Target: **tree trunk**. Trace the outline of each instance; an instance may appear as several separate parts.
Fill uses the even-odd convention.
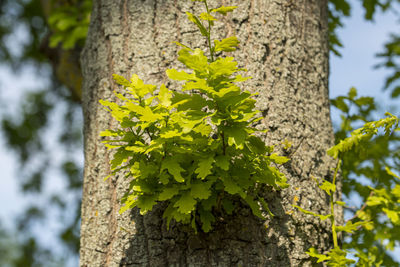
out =
[[[317,188],[312,177],[331,179],[335,162],[326,155],[326,149],[332,145],[334,140],[330,117],[328,90],[328,45],[327,0],[285,0],[209,1],[211,7],[219,6],[221,2],[225,5],[239,5],[238,9],[216,24],[212,37],[220,39],[235,34],[241,42],[240,49],[233,54],[241,66],[248,69],[247,74],[254,78],[246,83],[246,89],[259,93],[257,103],[264,116],[263,126],[269,129],[265,140],[291,159],[280,169],[287,175],[291,187],[279,192],[265,192],[265,198],[275,216],[263,221],[255,217],[245,205],[232,216],[220,220],[211,232],[195,234],[189,227],[173,224],[168,231],[162,218],[162,205],[158,206],[151,212],[142,217],[137,210],[119,215],[119,200],[127,187],[127,181],[122,175],[103,180],[110,172],[109,162],[110,154],[101,142],[100,131],[117,126],[99,103],[100,99],[114,99],[113,90],[121,91],[112,80],[113,72],[129,78],[134,72],[147,83],[157,84],[168,83],[165,70],[173,67],[183,69],[176,61],[178,48],[170,42],[178,41],[193,47],[204,47],[204,39],[187,20],[185,10],[197,14],[204,9],[200,3],[187,0],[172,1],[162,0],[94,0],[91,25],[82,57],[82,64],[84,80],[83,93],[85,157],[80,256],[81,266],[312,266],[312,259],[305,253],[312,245],[322,252],[331,248],[330,226],[328,221],[321,222],[314,217],[300,213],[290,205],[295,203],[304,208],[323,214],[328,213],[328,200],[325,194]],[[285,139],[293,144],[289,149],[280,149]]]

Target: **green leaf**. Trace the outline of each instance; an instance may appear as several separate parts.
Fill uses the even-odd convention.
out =
[[[163,189],[163,191],[159,194],[158,199],[158,200],[163,201],[171,199],[171,198],[179,193],[179,188],[175,186],[171,187],[168,187]]]
[[[170,79],[175,80],[181,81],[188,80],[196,80],[196,76],[194,74],[190,74],[184,71],[178,71],[175,69],[168,69],[166,72],[167,75]]]
[[[313,247],[309,249],[306,253],[312,257],[313,257],[318,259],[317,263],[319,263],[330,259],[330,257],[328,256],[323,254],[319,254],[317,250]]]
[[[216,79],[221,77],[227,77],[231,75],[236,71],[238,70],[237,67],[237,62],[233,60],[235,59],[232,57],[227,57],[223,58],[219,58],[210,64],[208,69],[211,75],[211,79]]]
[[[178,60],[184,64],[190,69],[197,71],[200,76],[203,75],[207,75],[208,60],[206,56],[204,56],[204,52],[200,49],[196,48],[193,52],[188,49],[181,49],[178,53],[179,55]]]
[[[202,230],[207,233],[208,232],[212,229],[211,225],[215,220],[215,218],[210,211],[201,209],[199,209],[200,220],[202,224]]]
[[[130,87],[132,86],[130,82],[122,76],[115,74],[113,74],[113,78],[119,85],[123,85],[125,87]]]
[[[182,136],[183,132],[175,129],[176,130],[169,130],[168,132],[162,133],[160,135],[161,138],[169,139],[170,138],[178,137]]]
[[[217,40],[214,40],[215,48],[215,50],[216,52],[221,51],[230,52],[235,51],[238,46],[239,42],[236,36],[231,36],[221,41]]]
[[[200,21],[195,15],[189,12],[186,12],[187,15],[189,20],[193,22],[199,29],[202,35],[204,36],[208,36],[208,32],[207,30]]]
[[[384,197],[373,195],[369,197],[368,196],[367,202],[366,202],[368,206],[375,206],[388,203],[388,200]]]
[[[227,177],[223,177],[222,179],[225,189],[226,192],[233,195],[238,193],[242,193],[242,189],[241,188],[230,176],[225,176]]]
[[[243,77],[243,76],[239,74],[231,81],[236,82],[243,82],[247,80],[252,79],[252,77]]]
[[[400,180],[400,176],[399,176],[393,172],[392,172],[388,166],[385,166],[385,169],[388,175],[389,174],[391,176],[396,178]]]
[[[160,88],[160,89],[159,93],[158,98],[162,106],[163,105],[165,107],[170,107],[171,103],[172,93],[168,90],[164,84],[162,84]]]
[[[192,183],[191,186],[191,193],[192,197],[199,199],[208,199],[211,194],[210,188],[211,184],[212,183],[202,182],[200,183]]]
[[[331,195],[333,191],[334,192],[336,191],[336,187],[335,184],[329,182],[325,180],[324,180],[322,184],[323,185],[319,185],[319,188],[326,192],[329,195]]]
[[[282,156],[277,155],[277,154],[274,153],[269,156],[269,157],[274,163],[279,164],[283,164],[289,161],[289,158]]]
[[[187,49],[191,51],[193,51],[191,48],[183,44],[176,41],[173,41],[173,43],[175,43],[177,45]]]
[[[186,191],[186,192],[182,194],[178,201],[175,202],[174,207],[177,207],[179,212],[183,214],[188,214],[192,212],[195,208],[196,203],[197,203],[191,195],[190,191]]]
[[[113,155],[113,159],[110,161],[112,170],[116,168],[126,161],[131,157],[133,153],[129,151],[126,151],[124,147],[120,147],[122,148],[118,148],[117,152]]]
[[[400,218],[399,216],[400,212],[398,211],[391,210],[387,208],[382,208],[382,211],[384,211],[393,224],[398,225],[400,222]]]
[[[206,21],[210,21],[211,22],[217,20],[217,19],[208,13],[204,12],[202,13],[201,13],[199,17],[201,17],[199,18]]]
[[[365,15],[365,19],[370,20],[372,20],[374,13],[375,15],[376,6],[380,4],[378,0],[363,0],[363,7],[364,7],[366,12]]]
[[[259,197],[258,199],[262,206],[265,211],[267,211],[270,216],[273,217],[275,216],[271,211],[269,208],[268,204],[263,198]]]
[[[224,128],[224,131],[227,138],[228,136],[228,143],[231,147],[234,143],[238,149],[239,148],[242,147],[247,136],[248,135],[246,131],[243,127],[237,126],[232,126],[234,127]]]
[[[194,81],[185,83],[185,84],[182,89],[182,91],[195,90],[199,90],[206,93],[211,93],[215,92],[213,88],[207,85],[207,81],[202,79],[200,80]]]
[[[265,143],[258,137],[254,136],[249,136],[249,137],[246,142],[246,145],[249,150],[254,153],[263,155],[267,152]]]
[[[331,214],[325,215],[321,215],[311,211],[306,210],[296,205],[291,205],[294,207],[300,210],[302,213],[315,216],[315,217],[319,217],[321,220],[325,220],[332,217],[332,215]]]
[[[141,122],[155,122],[161,119],[163,119],[163,115],[161,114],[153,113],[153,112],[149,106],[146,106],[143,111],[143,113],[141,117],[140,118]]]
[[[342,201],[336,201],[333,203],[341,206],[346,206],[346,203]]]
[[[225,155],[220,155],[216,157],[215,158],[215,162],[216,166],[222,169],[223,170],[227,171],[229,169],[230,163],[229,157]]]
[[[233,210],[234,212],[235,207],[232,201],[228,199],[224,198],[222,200],[222,204],[224,209],[227,213],[228,214],[232,214]]]
[[[196,168],[195,173],[197,173],[199,178],[202,179],[203,179],[208,175],[212,173],[211,171],[212,169],[212,165],[214,161],[214,158],[211,154],[210,157],[206,158],[200,159],[198,164],[198,168]]]
[[[348,97],[352,100],[357,96],[357,92],[356,88],[352,87],[348,93]]]
[[[152,210],[153,206],[156,204],[157,196],[155,195],[143,195],[139,196],[137,201],[137,205],[140,209],[140,214],[143,215]]]
[[[226,6],[221,6],[221,7],[214,9],[211,10],[211,12],[217,12],[223,15],[227,15],[228,12],[232,12],[233,10],[237,8],[237,6],[232,6],[224,7]]]
[[[100,136],[105,137],[111,136],[114,137],[119,136],[124,134],[121,134],[121,131],[105,130],[104,132],[103,130],[100,134]]]
[[[176,181],[180,183],[184,182],[184,179],[180,173],[186,171],[182,168],[181,167],[178,161],[173,159],[174,158],[167,158],[162,161],[162,165],[161,170],[167,169],[169,173],[173,176]]]
[[[249,195],[247,195],[244,200],[246,201],[246,202],[250,207],[254,215],[255,215],[260,218],[265,218],[262,215],[261,209],[258,203]]]
[[[342,232],[343,231],[349,233],[353,233],[359,228],[365,225],[371,223],[368,221],[360,221],[353,224],[351,221],[348,221],[345,226],[337,226],[335,227],[338,232]]]

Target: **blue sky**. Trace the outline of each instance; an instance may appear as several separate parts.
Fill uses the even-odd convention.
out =
[[[374,55],[382,49],[382,44],[389,39],[389,32],[399,30],[399,23],[393,14],[378,15],[375,19],[376,23],[366,22],[363,18],[363,11],[359,5],[354,5],[351,19],[345,20],[345,27],[339,31],[339,36],[345,48],[341,49],[342,57],[331,56],[330,98],[340,95],[345,95],[352,86],[356,87],[360,95],[377,97],[377,103],[386,103],[382,109],[388,109],[389,105],[396,105],[393,101],[389,103],[389,94],[381,91],[386,76],[390,73],[383,69],[376,70],[372,67],[380,62]],[[2,205],[0,209],[0,221],[6,225],[12,227],[12,218],[18,214],[33,199],[22,196],[18,188],[18,165],[13,153],[7,149],[0,132],[0,166],[2,174],[0,181],[0,201]],[[13,111],[26,90],[33,90],[43,84],[42,80],[29,69],[15,77],[7,67],[0,66],[0,107]],[[46,239],[51,240],[51,233],[56,231],[58,225],[54,224],[49,230]],[[59,185],[49,184],[48,187],[61,189]],[[337,121],[337,113],[333,112],[333,119]],[[397,255],[400,255],[400,250],[397,250]]]

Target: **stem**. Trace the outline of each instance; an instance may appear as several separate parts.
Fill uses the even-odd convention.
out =
[[[333,238],[334,248],[337,248],[338,246],[336,227],[334,211],[334,192],[332,192],[330,196],[330,201],[331,215],[332,233]],[[336,183],[336,179],[341,163],[341,159],[339,159],[334,175],[332,183],[335,185]]]
[[[212,49],[211,40],[211,21],[208,21],[208,33],[207,37],[208,45],[210,52],[211,62],[215,61],[214,60],[214,54]],[[204,0],[205,5],[207,13],[210,14],[207,2],[207,0]]]
[[[227,154],[226,153],[226,147],[224,135],[224,132],[221,133],[221,134],[223,146],[223,155]]]

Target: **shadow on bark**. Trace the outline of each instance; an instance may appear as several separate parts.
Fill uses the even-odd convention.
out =
[[[278,239],[280,235],[288,239],[288,230],[285,223],[291,218],[285,212],[281,204],[279,192],[271,192],[265,199],[269,203],[271,211],[276,215],[264,221],[254,216],[249,208],[241,202],[231,216],[217,217],[212,230],[208,233],[199,232],[197,235],[190,226],[178,224],[171,222],[169,230],[167,230],[166,223],[162,218],[165,205],[161,204],[154,207],[153,211],[143,216],[139,214],[138,208],[131,211],[131,218],[135,223],[136,231],[129,239],[129,247],[124,251],[125,255],[119,266],[230,266],[290,266],[288,245]]]

